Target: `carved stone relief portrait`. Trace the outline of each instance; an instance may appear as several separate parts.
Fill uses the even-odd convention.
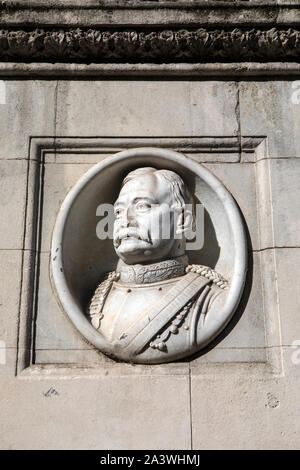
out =
[[[140,148],[121,152],[97,164],[84,175],[72,189],[61,206],[53,233],[51,260],[53,286],[61,307],[85,339],[101,351],[113,358],[133,363],[156,364],[182,359],[196,353],[208,345],[228,324],[238,304],[243,291],[247,262],[246,239],[242,220],[238,207],[229,192],[216,177],[201,165],[174,151],[154,148]]]

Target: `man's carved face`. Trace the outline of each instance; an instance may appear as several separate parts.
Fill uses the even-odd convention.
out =
[[[168,183],[154,173],[136,177],[126,183],[121,190],[118,198],[114,205],[116,218],[114,226],[114,244],[116,252],[123,261],[128,264],[149,263],[165,259],[174,251],[174,245],[179,245],[179,241],[174,238],[174,213],[171,209],[172,203],[172,196]]]

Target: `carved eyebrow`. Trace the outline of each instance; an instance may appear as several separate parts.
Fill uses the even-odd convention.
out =
[[[142,200],[151,202],[152,204],[155,203],[155,200],[151,199],[153,198],[145,197],[136,197],[133,202],[135,203]]]
[[[155,204],[157,202],[151,198],[144,196],[146,197],[138,197],[134,198],[133,203],[135,203],[142,200],[150,202],[151,204]],[[114,205],[115,210],[118,207],[122,207],[126,206],[126,204],[121,202],[117,200]]]

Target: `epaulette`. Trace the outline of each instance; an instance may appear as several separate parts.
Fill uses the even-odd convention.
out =
[[[222,276],[211,268],[206,266],[198,265],[192,264],[194,265],[188,265],[186,268],[186,272],[194,272],[199,274],[204,277],[208,278],[210,280],[221,289],[228,289],[228,285],[229,285],[228,281]]]
[[[89,311],[88,311],[92,325],[97,329],[99,329],[101,321],[103,317],[102,311],[105,301],[114,281],[119,279],[119,274],[114,271],[109,273],[108,273],[107,277],[98,285],[92,298],[89,305]]]

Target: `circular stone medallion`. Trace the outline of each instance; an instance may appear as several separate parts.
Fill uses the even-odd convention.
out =
[[[239,208],[230,193],[214,175],[203,166],[179,153],[170,150],[155,148],[139,148],[120,152],[105,159],[85,173],[67,195],[59,211],[52,238],[51,257],[52,282],[60,305],[76,328],[87,341],[109,356],[129,362],[152,364],[175,361],[193,354],[207,346],[228,324],[240,300],[243,291],[247,267],[247,251],[245,231]],[[168,237],[162,236],[157,215],[164,216],[169,210],[176,222]],[[187,232],[192,225],[196,213],[197,235],[201,240],[183,242]],[[104,218],[110,210],[116,211],[108,220],[108,233],[103,237]],[[193,211],[186,210],[189,193],[193,199]],[[184,234],[179,242],[173,232]]]

